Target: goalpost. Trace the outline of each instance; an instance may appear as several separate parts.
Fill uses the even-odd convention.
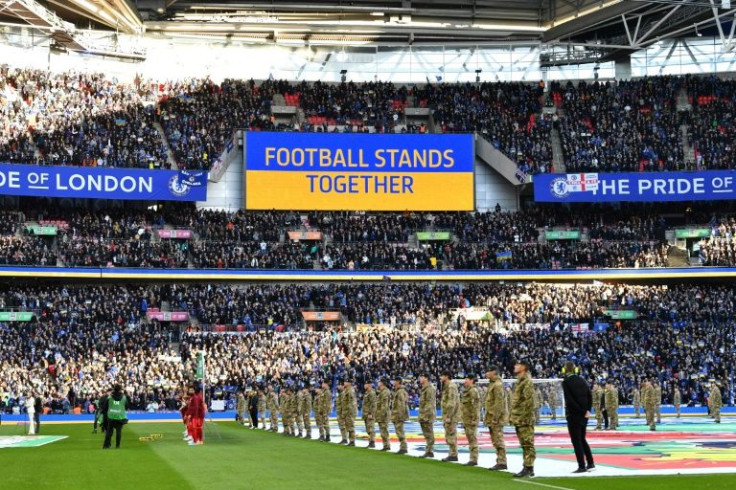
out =
[[[564,396],[562,388],[562,379],[546,379],[532,378],[537,396],[537,405],[539,408],[540,419],[553,420],[565,418],[565,407]],[[510,399],[512,387],[516,383],[516,379],[502,379],[503,384],[506,397],[507,408],[510,408]],[[489,379],[477,379],[476,386],[482,390],[482,398],[485,399],[485,392],[489,384]],[[454,379],[453,382],[458,384],[461,391],[464,379]]]

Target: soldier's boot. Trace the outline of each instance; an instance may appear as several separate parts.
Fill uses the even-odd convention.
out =
[[[442,459],[441,461],[446,462],[457,462],[458,460],[458,459],[457,455],[453,456],[448,455],[448,456]]]
[[[347,445],[347,446],[354,447],[355,447],[355,441],[350,441]]]
[[[384,445],[384,447],[380,450],[384,452],[390,451],[390,446],[388,446]]]
[[[303,437],[303,432],[301,431],[298,432],[298,437],[301,438]]]
[[[492,471],[497,471],[506,470],[508,469],[507,465],[503,464],[496,464],[496,465],[488,469]]]
[[[407,449],[401,449],[395,454],[401,454],[399,455],[406,454],[408,453]]]
[[[367,447],[368,448],[375,448],[375,443],[374,441],[370,441]]]
[[[514,477],[521,478],[527,477],[531,477],[535,476],[533,467],[524,467],[522,471],[514,475]]]
[[[472,461],[472,460],[465,463],[465,466],[477,466],[477,461]]]
[[[305,431],[305,435],[304,438],[307,439],[312,439],[312,437],[311,430],[306,432]]]

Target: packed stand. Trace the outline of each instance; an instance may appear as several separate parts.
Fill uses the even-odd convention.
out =
[[[686,77],[689,100],[692,105],[692,115],[688,125],[688,134],[694,151],[697,170],[704,169],[724,170],[736,168],[736,162],[734,158],[734,150],[736,146],[736,121],[734,117],[735,104],[733,95],[736,90],[736,83],[732,80],[723,80],[713,76],[706,77]]]
[[[736,289],[729,286],[664,286],[516,284],[469,284],[459,285],[405,284],[256,285],[240,287],[210,284],[196,285],[4,286],[0,291],[0,307],[5,310],[34,312],[32,323],[0,323],[0,366],[2,399],[8,411],[31,392],[41,394],[48,405],[60,411],[89,406],[103,388],[119,381],[128,387],[134,406],[141,411],[152,402],[174,409],[179,386],[192,377],[194,350],[205,348],[209,381],[222,392],[257,383],[326,378],[332,381],[344,375],[367,379],[383,376],[414,376],[425,371],[435,377],[445,369],[458,377],[479,372],[491,364],[500,364],[508,378],[514,359],[529,359],[536,378],[555,378],[564,360],[576,360],[589,380],[616,379],[627,402],[633,385],[644,377],[654,377],[664,384],[664,398],[668,400],[671,381],[679,383],[687,402],[703,403],[705,385],[711,377],[727,383],[733,373],[735,345],[732,332]],[[171,351],[169,328],[178,331],[179,325],[146,320],[147,312],[166,306],[172,311],[186,311],[204,327],[210,322],[243,323],[249,328],[239,335],[184,333],[179,353]],[[347,322],[341,327],[322,330],[303,329],[300,311],[305,308],[341,312]],[[464,306],[488,309],[487,320],[468,322],[451,311]],[[608,309],[634,310],[638,319],[614,322],[605,319]],[[356,323],[370,327],[359,332],[349,330]],[[594,331],[593,325],[603,322],[605,327]]]
[[[153,125],[155,117],[155,98],[151,90],[144,90],[140,83],[123,84],[106,78],[103,74],[64,73],[56,74],[38,70],[16,69],[3,66],[0,70],[0,85],[4,127],[0,139],[0,146],[11,162],[43,164],[147,168],[168,168],[165,142]]]
[[[680,127],[684,117],[677,112],[677,98],[683,82],[682,78],[665,76],[626,81],[588,83],[581,80],[578,84],[554,82],[551,86],[551,96],[556,99],[564,110],[564,116],[559,118],[560,133],[567,172],[636,172],[692,169],[693,162],[687,162],[685,158]]]

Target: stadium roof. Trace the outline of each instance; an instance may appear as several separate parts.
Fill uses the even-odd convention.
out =
[[[226,36],[233,41],[301,45],[368,45],[391,46],[426,45],[483,45],[519,43],[535,43],[550,46],[559,46],[583,48],[584,55],[600,60],[645,47],[662,39],[699,33],[708,29],[730,47],[733,40],[735,10],[729,0],[357,0],[346,1],[310,0],[218,0],[212,1],[166,0],[0,0],[0,22],[30,24],[48,29],[48,21],[38,21],[39,11],[45,11],[78,28],[106,28],[132,34],[145,32],[169,37]],[[561,63],[572,56],[559,49]],[[547,62],[554,65],[557,60],[548,58]]]

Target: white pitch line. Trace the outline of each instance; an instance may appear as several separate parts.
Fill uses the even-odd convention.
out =
[[[552,485],[542,483],[529,480],[524,480],[518,479],[520,480],[511,480],[517,483],[536,485],[539,486],[549,488],[560,490],[574,490],[570,488]]]

